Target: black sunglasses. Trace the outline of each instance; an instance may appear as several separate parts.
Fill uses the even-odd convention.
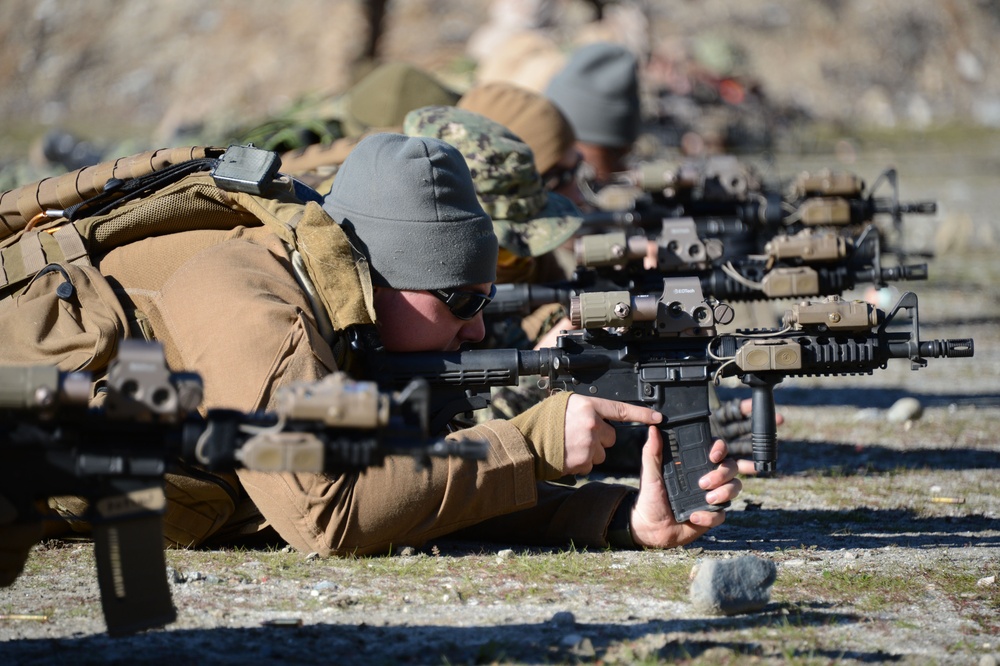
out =
[[[462,320],[471,320],[491,302],[496,294],[496,286],[494,283],[488,295],[479,292],[475,292],[441,289],[426,290],[445,303],[453,315]]]

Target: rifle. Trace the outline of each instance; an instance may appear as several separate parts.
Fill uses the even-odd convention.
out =
[[[734,301],[821,296],[839,294],[862,283],[871,283],[881,288],[896,280],[922,280],[927,278],[927,263],[883,267],[880,235],[874,225],[868,225],[856,238],[807,228],[793,235],[782,234],[774,237],[765,244],[763,254],[721,260],[723,252],[717,239],[699,239],[692,218],[664,221],[663,230],[654,240],[656,252],[655,268],[644,268],[644,261],[649,251],[649,240],[643,235],[629,237],[623,232],[576,238],[577,271],[573,279],[584,289],[596,290],[599,283],[616,285],[617,289],[652,290],[668,275],[696,275],[700,279],[704,293],[721,300]]]
[[[570,311],[574,326],[583,330],[561,334],[556,347],[534,351],[482,350],[442,353],[387,353],[375,357],[369,370],[381,385],[394,386],[415,377],[427,380],[432,392],[432,428],[438,427],[460,413],[486,406],[490,387],[516,385],[520,376],[538,375],[540,387],[650,406],[664,416],[660,427],[667,447],[663,472],[674,515],[681,522],[694,511],[722,509],[706,503],[697,479],[710,470],[709,385],[725,377],[737,377],[752,390],[752,449],[756,469],[763,475],[776,470],[776,429],[773,387],[786,377],[871,374],[894,358],[909,358],[914,371],[926,364],[926,358],[973,356],[972,339],[920,341],[916,294],[905,292],[888,315],[867,303],[831,297],[821,302],[797,304],[789,311],[781,329],[744,331],[719,336],[715,328],[732,320],[732,308],[703,296],[696,278],[664,280],[662,294],[633,295],[628,292],[589,292],[572,297]],[[909,331],[890,330],[904,319],[904,311],[913,323]]]
[[[0,470],[0,493],[16,504],[19,516],[37,515],[36,502],[58,495],[79,495],[90,501],[85,519],[91,522],[103,612],[110,635],[123,635],[168,624],[176,619],[166,575],[162,528],[164,475],[177,460],[197,463],[214,472],[242,467],[263,471],[344,472],[380,465],[389,455],[411,455],[419,466],[428,464],[430,457],[486,458],[482,442],[457,442],[428,438],[429,387],[420,381],[407,384],[400,393],[380,392],[372,382],[352,382],[337,372],[316,383],[297,383],[278,390],[275,412],[244,413],[231,410],[209,410],[203,418],[196,410],[202,399],[202,381],[197,374],[168,371],[161,345],[124,339],[108,373],[104,405],[89,409],[91,375],[82,372],[62,373],[52,366],[0,367],[0,419],[5,463]]]
[[[657,229],[665,218],[694,217],[701,235],[723,239],[729,257],[749,251],[759,251],[774,235],[816,228],[843,230],[875,223],[879,217],[889,216],[895,235],[901,236],[904,214],[936,214],[937,204],[932,200],[900,202],[897,170],[891,167],[881,173],[871,188],[867,188],[864,180],[851,173],[827,170],[801,173],[787,188],[765,186],[753,172],[734,163],[717,158],[703,163],[688,163],[673,171],[660,163],[642,165],[617,177],[618,184],[608,188],[615,194],[589,193],[590,197],[602,210],[584,215],[584,228],[604,227]],[[891,189],[889,196],[876,196],[883,183]]]
[[[703,294],[728,302],[838,295],[861,284],[868,283],[881,287],[898,280],[923,280],[927,278],[927,264],[888,266],[882,265],[881,242],[876,229],[870,225],[855,239],[831,233],[805,230],[792,236],[777,236],[766,244],[765,254],[718,262],[722,255],[717,239],[699,239],[691,218],[664,221],[664,231],[656,240],[657,268],[645,268],[643,263],[649,251],[649,240],[644,234],[629,235],[624,232],[581,236],[576,239],[575,250],[578,266],[571,280],[541,285],[497,285],[496,297],[483,311],[488,323],[514,316],[525,316],[547,303],[561,303],[567,306],[575,294],[590,291],[629,291],[640,293],[656,290],[668,277],[697,277]]]

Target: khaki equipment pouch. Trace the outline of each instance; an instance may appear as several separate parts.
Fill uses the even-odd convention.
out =
[[[107,367],[117,348],[117,341],[126,336],[127,326],[126,314],[107,280],[94,267],[69,264],[50,264],[37,274],[21,292],[0,301],[0,334],[5,342],[0,357],[4,363],[18,365],[56,365],[64,371],[100,371]]]
[[[273,153],[242,145],[228,148],[190,148],[146,153],[36,183],[0,195],[0,326],[0,364],[54,364],[64,371],[87,370],[100,380],[117,351],[119,340],[130,336],[129,321],[109,282],[91,263],[91,259],[113,248],[145,238],[191,230],[265,226],[284,241],[301,287],[310,299],[321,332],[334,349],[338,364],[345,368],[347,342],[340,333],[353,325],[371,325],[374,319],[367,263],[358,257],[343,229],[314,201],[302,202],[292,179],[277,172],[281,160]],[[235,474],[213,474],[189,466],[182,474],[168,474],[164,484],[169,501],[164,521],[166,544],[173,546],[194,546],[217,531],[244,503]],[[66,497],[51,508],[68,519],[79,519],[81,507]]]

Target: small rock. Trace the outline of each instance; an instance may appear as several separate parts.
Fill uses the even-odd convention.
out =
[[[497,552],[496,556],[498,561],[503,561],[512,559],[514,557],[514,553],[512,549],[504,549]]]
[[[414,557],[417,553],[416,549],[410,545],[405,547],[401,548],[397,551],[397,555],[401,557]]]
[[[889,423],[904,423],[920,419],[923,412],[923,407],[918,399],[911,397],[905,397],[896,401],[887,411],[886,418]]]
[[[796,568],[804,566],[806,562],[805,560],[800,558],[796,558],[781,563],[781,568]]]
[[[565,647],[570,648],[576,647],[583,640],[583,636],[576,634],[567,634],[560,640],[560,644]]]
[[[728,560],[699,560],[693,569],[690,593],[691,604],[701,613],[713,615],[732,615],[760,610],[769,602],[771,588],[776,578],[778,566],[772,561],[754,556],[745,556]]]
[[[305,560],[308,561],[313,561],[319,559],[320,557],[319,553],[315,552],[310,552],[310,553],[306,555]]]
[[[724,664],[736,659],[739,655],[733,650],[729,648],[721,646],[709,647],[700,655],[700,659],[705,663],[711,663]]]
[[[996,581],[996,575],[980,578],[976,583],[977,587],[984,587],[993,586]]]
[[[322,581],[317,583],[313,586],[313,590],[322,591],[336,588],[335,584],[329,581]]]
[[[982,655],[979,660],[979,666],[998,666],[998,661],[996,656],[991,654]]]

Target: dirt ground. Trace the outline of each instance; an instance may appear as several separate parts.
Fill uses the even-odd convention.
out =
[[[788,422],[782,429],[777,477],[747,480],[724,525],[685,548],[666,552],[588,552],[440,541],[393,557],[321,560],[282,550],[167,551],[167,560],[177,621],[163,629],[114,639],[104,633],[90,543],[43,544],[33,553],[26,574],[0,594],[0,662],[5,664],[112,663],[244,663],[261,659],[277,663],[697,663],[825,663],[993,664],[1000,655],[1000,495],[995,491],[1000,454],[995,433],[1000,425],[1000,269],[988,253],[968,251],[935,258],[929,282],[918,286],[922,338],[973,337],[977,350],[974,359],[934,359],[916,373],[902,360],[871,376],[786,381],[775,394]],[[694,612],[688,598],[688,575],[697,558],[727,558],[746,554],[772,559],[779,567],[770,603],[760,612],[731,617],[705,617]],[[901,397],[915,397],[923,406],[923,416],[906,424],[889,423],[886,411]]]
[[[770,479],[748,478],[724,525],[684,549],[662,552],[593,552],[445,541],[389,557],[322,560],[279,549],[167,551],[167,573],[178,620],[162,629],[116,639],[104,633],[91,543],[51,543],[35,548],[24,576],[0,593],[0,663],[13,665],[198,663],[473,664],[509,663],[866,664],[996,664],[1000,657],[1000,493],[996,492],[1000,457],[1000,270],[996,256],[1000,138],[995,131],[977,134],[959,144],[909,140],[908,150],[844,138],[833,153],[779,157],[771,166],[787,176],[807,167],[838,166],[855,170],[870,181],[888,164],[899,166],[903,198],[939,200],[939,214],[906,221],[910,248],[935,251],[928,282],[905,286],[919,293],[922,338],[974,338],[974,359],[934,359],[916,373],[902,360],[870,376],[786,381],[775,394],[783,415],[778,474]],[[131,105],[146,126],[166,126],[183,116],[172,101],[233,61],[251,62],[252,83],[215,84],[213,99],[198,95],[200,111],[244,105],[262,114],[306,91],[301,74],[318,58],[332,58],[355,25],[350,18],[330,24],[325,42],[312,42],[317,21],[294,21],[254,2],[245,17],[226,1],[186,27],[184,40],[167,39],[173,15],[154,22],[126,3],[102,29],[81,28],[88,12],[64,2],[5,2],[0,31],[20,56],[0,66],[11,122],[1,145],[24,145],[9,133],[32,120],[66,121],[68,109]],[[888,16],[885,2],[828,1],[819,3],[752,2],[731,17],[724,33],[745,41],[771,90],[786,96],[798,94],[823,109],[858,101],[840,117],[844,123],[867,108],[922,109],[912,99],[955,83],[939,63],[961,58],[963,44],[988,65],[997,53],[980,47],[996,12],[994,3],[913,2],[906,20]],[[728,558],[747,554],[771,559],[779,565],[770,603],[761,611],[729,618],[695,614],[688,598],[689,572],[699,558]],[[254,28],[257,54],[269,52],[274,34],[256,27],[269,20],[312,48],[311,58],[263,62],[210,38]],[[934,43],[914,71],[900,72],[883,50],[837,48],[840,24],[869,17],[871,26],[853,31],[909,48]],[[726,2],[679,3],[661,17],[675,20],[674,31],[704,27],[731,13]],[[937,97],[989,111],[998,69],[987,66],[979,82],[963,80]],[[444,62],[419,44],[422,30],[400,32],[391,52],[429,66]],[[433,23],[435,31],[453,33],[449,54],[485,13],[478,1],[473,11]],[[889,423],[888,410],[904,396],[920,400],[923,416],[906,423]],[[219,56],[200,72],[180,55],[208,43]],[[802,32],[799,6],[821,7],[820,32]],[[427,3],[399,0],[395,5],[425,28]],[[66,67],[72,56],[88,68],[89,92]],[[335,67],[321,73],[327,89],[343,86],[344,69]],[[956,33],[942,33],[929,18],[943,12],[954,19]],[[136,36],[145,34],[158,57],[137,56]],[[166,3],[156,11],[184,14],[193,3]],[[131,57],[143,64],[128,71],[106,69]],[[906,95],[891,87],[899,79],[914,83]],[[272,93],[275,77],[288,79],[290,88]],[[807,58],[809,41],[827,58]],[[979,21],[963,17],[970,6],[983,13]],[[321,12],[306,1],[301,11]],[[437,2],[448,13],[455,3]]]

